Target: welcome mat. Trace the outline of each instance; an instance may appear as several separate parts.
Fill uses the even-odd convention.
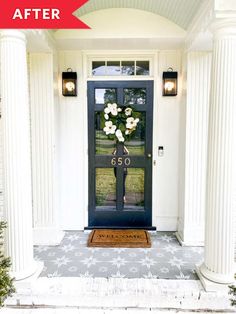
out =
[[[122,230],[102,229],[96,229],[91,232],[88,241],[88,247],[113,247],[136,248],[151,248],[151,242],[150,237],[148,232],[144,230]]]

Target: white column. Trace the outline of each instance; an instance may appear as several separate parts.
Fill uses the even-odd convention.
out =
[[[32,210],[31,183],[30,139],[29,124],[29,113],[28,90],[26,50],[26,39],[24,33],[14,30],[5,30],[1,32],[1,50],[0,54],[1,62],[1,82],[2,104],[3,142],[4,202],[5,218],[8,224],[6,235],[6,255],[10,256],[12,263],[12,275],[17,279],[23,279],[33,274],[38,269],[38,265],[33,258]]]
[[[236,175],[235,170],[235,164],[236,156],[235,152],[236,122],[236,96],[235,98],[236,84],[236,24],[235,20],[220,20],[213,25],[213,32],[214,36],[210,101],[209,122],[209,132],[208,153],[207,176],[206,217],[205,240],[205,258],[204,263],[200,268],[201,274],[208,279],[217,283],[227,284],[233,282],[234,274],[234,232],[233,207],[234,187]]]
[[[32,149],[32,166],[33,200],[33,215],[34,237],[34,244],[55,245],[59,244],[65,234],[58,228],[58,208],[55,207],[55,198],[54,200],[55,190],[54,165],[55,164],[54,153],[55,140],[54,137],[54,92],[53,53],[31,53],[29,57],[30,63],[30,97],[31,119]]]
[[[186,111],[180,113],[185,116],[181,127],[185,126],[184,139],[184,144],[182,146],[183,156],[180,160],[180,172],[182,168],[181,176],[185,178],[180,186],[181,203],[180,204],[180,212],[178,226],[178,231],[176,235],[182,245],[197,245],[202,246],[204,242],[205,199],[206,176],[208,120],[210,85],[211,61],[211,52],[195,52],[187,53],[186,63],[187,79]],[[186,162],[183,163],[183,157]]]

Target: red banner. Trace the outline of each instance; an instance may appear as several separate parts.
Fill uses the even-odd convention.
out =
[[[4,0],[0,0],[0,28],[3,29],[88,29],[89,27],[79,19],[73,15],[73,11],[74,12],[89,0],[69,0],[68,2],[64,0]]]

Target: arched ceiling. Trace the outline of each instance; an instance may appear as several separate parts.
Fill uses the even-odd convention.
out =
[[[79,9],[76,13],[77,17],[81,17],[86,14],[94,11],[111,8],[130,8],[142,10],[151,12],[162,16],[170,20],[175,23],[179,26],[186,30],[190,24],[194,16],[198,10],[200,6],[205,0],[89,0],[86,4]]]

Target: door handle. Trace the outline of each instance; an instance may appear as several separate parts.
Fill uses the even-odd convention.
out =
[[[152,156],[150,153],[146,156],[149,158],[153,157]]]

